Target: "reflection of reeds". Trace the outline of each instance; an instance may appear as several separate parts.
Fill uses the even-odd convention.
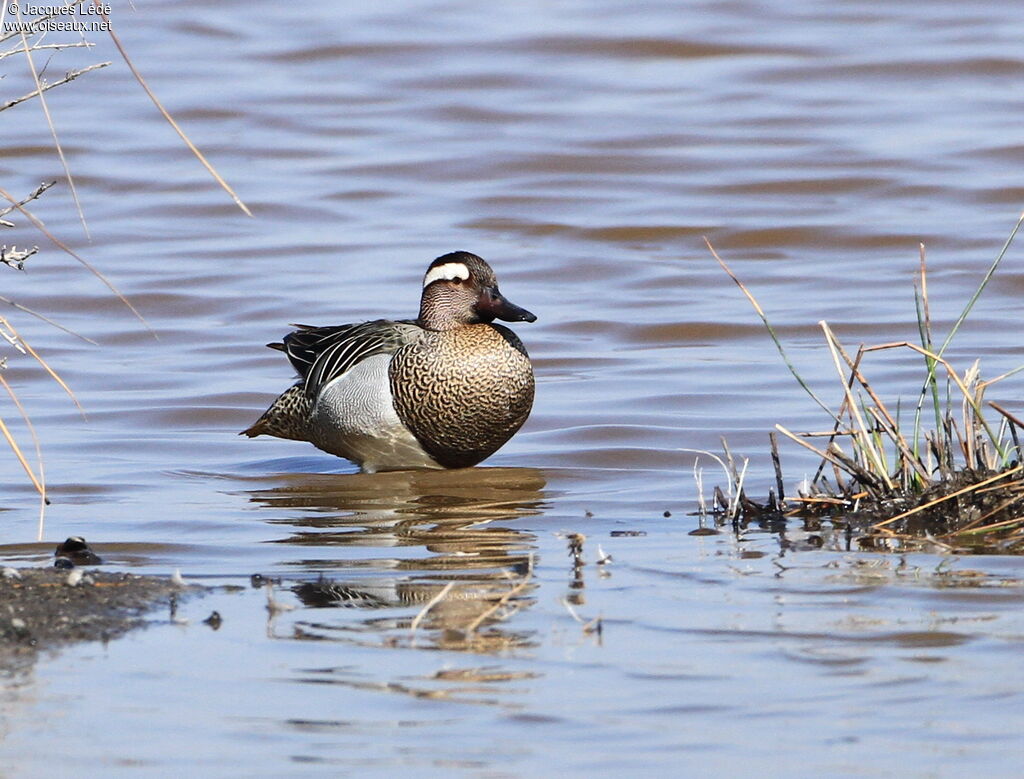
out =
[[[879,549],[913,548],[922,539],[946,549],[1024,552],[1024,476],[1018,432],[1020,421],[996,403],[985,403],[985,392],[990,386],[1018,372],[1023,366],[986,382],[981,379],[978,361],[960,373],[943,355],[997,269],[1024,221],[1023,214],[940,346],[936,346],[931,320],[923,246],[921,252],[920,273],[915,289],[919,344],[902,341],[862,347],[852,357],[825,321],[819,323],[843,392],[835,413],[815,395],[787,357],[781,341],[755,297],[708,244],[713,256],[748,298],[797,382],[832,419],[831,431],[794,433],[777,423],[775,430],[818,456],[821,461],[813,478],[805,482],[798,498],[784,498],[781,475],[775,454],[778,497],[763,505],[746,498],[735,470],[726,468],[735,502],[730,501],[728,519],[743,521],[768,516],[829,517],[862,533],[861,546]],[[900,404],[886,405],[865,372],[864,362],[871,354],[897,350],[923,357],[924,374],[911,420],[902,420]],[[925,431],[923,420],[929,405],[936,427]],[[994,421],[987,407],[998,412]],[[810,442],[823,437],[824,443]]]

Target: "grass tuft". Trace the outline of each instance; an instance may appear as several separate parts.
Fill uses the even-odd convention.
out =
[[[761,305],[707,242],[712,255],[750,301],[797,382],[831,418],[832,430],[795,433],[777,424],[776,431],[821,458],[815,476],[802,482],[796,497],[785,497],[776,440],[772,433],[772,455],[778,493],[765,502],[750,500],[743,492],[742,477],[726,467],[729,484],[726,492],[737,497],[716,510],[717,521],[740,527],[754,520],[800,518],[816,528],[823,519],[846,531],[847,546],[886,551],[925,549],[947,553],[1024,553],[1024,480],[1019,431],[1024,422],[997,403],[985,400],[987,389],[1024,369],[1020,367],[988,381],[982,379],[978,360],[959,370],[943,355],[997,270],[1024,221],[1022,214],[997,256],[937,349],[931,318],[924,246],[920,246],[920,267],[914,290],[919,343],[900,341],[859,347],[853,357],[826,322],[818,323],[841,387],[838,411],[834,412],[813,393],[794,367]],[[899,401],[887,405],[869,380],[865,364],[876,353],[898,351],[922,360],[923,376],[912,419],[902,422]],[[930,404],[934,426],[927,430],[925,406]]]

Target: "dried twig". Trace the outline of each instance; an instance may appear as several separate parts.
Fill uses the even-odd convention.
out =
[[[31,193],[15,204],[0,209],[0,217],[5,216],[12,211],[41,196],[46,191],[55,185],[56,181],[42,183]],[[14,227],[14,224],[8,222],[0,221],[3,226]]]
[[[80,76],[86,73],[109,66],[113,62],[108,61],[97,63],[83,68],[67,72],[63,78],[53,82],[40,81],[38,88],[20,97],[10,100],[0,105],[0,112],[1,112],[40,95],[44,92],[74,80]],[[20,52],[25,49],[19,49]]]

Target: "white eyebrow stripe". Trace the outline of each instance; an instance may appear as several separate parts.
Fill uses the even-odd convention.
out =
[[[463,263],[453,262],[440,265],[429,270],[424,279],[424,288],[435,281],[440,280],[469,280],[470,273],[467,266]]]

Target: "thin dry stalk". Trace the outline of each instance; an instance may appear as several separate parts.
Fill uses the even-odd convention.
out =
[[[694,479],[697,489],[699,512],[701,518],[706,517],[707,511],[707,507],[703,487],[703,469],[699,469],[699,458],[695,458],[694,467]]]
[[[119,52],[135,78],[164,118],[168,122],[201,163],[246,215],[252,217],[252,213],[246,205],[189,138],[165,108],[150,88],[129,57],[113,27],[99,0],[92,0],[94,6],[107,25],[107,31]]]
[[[975,535],[1005,528],[1024,523],[1024,517],[1017,517],[992,524],[986,526],[969,529],[965,528],[942,537],[955,537],[961,535]]]
[[[866,487],[877,490],[880,486],[878,480],[852,460],[841,453],[835,443],[831,441],[829,451],[825,451],[813,446],[781,425],[777,423],[774,428],[795,442],[837,467],[860,479]]]
[[[878,409],[869,407],[868,411],[898,449],[906,466],[910,467],[919,477],[923,483],[928,483],[930,479],[930,473],[913,453],[904,438],[897,429],[892,426],[891,419],[886,414],[880,413]]]
[[[36,88],[37,94],[67,180],[70,192],[85,233],[89,238],[89,231],[78,196],[74,181],[61,144],[44,94],[45,90],[40,80],[39,75],[32,56],[28,38],[23,28],[21,28],[21,38],[23,47]],[[20,28],[22,21],[20,5],[15,5],[16,16]]]
[[[834,442],[837,435],[844,435],[855,436],[856,432],[851,429],[840,433],[842,420],[847,408],[846,392],[837,412],[834,417],[833,425],[833,429],[831,433],[825,433],[830,439],[826,446],[827,449]],[[823,460],[819,465],[814,477],[810,480],[810,484],[817,484],[827,462]],[[856,363],[859,367],[863,354],[863,346],[858,351]],[[852,388],[855,377],[852,373],[847,381],[848,390]],[[838,470],[834,464],[833,467],[834,471],[838,474]],[[804,432],[803,437],[808,437],[811,435]]]
[[[410,626],[410,634],[414,635],[420,624],[433,607],[442,601],[454,587],[457,581],[452,580],[447,583],[422,609],[413,620]]]
[[[38,483],[40,498],[40,512],[37,533],[37,540],[42,541],[45,523],[45,510],[49,502],[46,493],[45,471],[40,442],[31,419],[17,395],[1,373],[0,382],[14,403],[22,417],[31,436],[36,453],[39,474]]]
[[[908,348],[934,360],[946,368],[948,377],[952,380],[975,413],[977,422],[984,428],[987,435],[1001,457],[1005,459],[1005,453],[1000,445],[997,437],[985,419],[978,401],[958,375],[950,363],[941,356],[911,342],[902,341],[888,343],[865,348],[864,352],[877,351],[898,348]]]
[[[720,440],[726,457],[726,461],[728,468],[730,492],[730,498],[733,497],[732,487],[739,482],[739,476],[736,467],[735,461],[725,438],[721,436]]]
[[[35,317],[60,330],[95,346],[99,346],[96,341],[73,330],[38,312],[14,301],[4,296],[0,295],[0,302],[7,304],[16,309]]]
[[[45,488],[36,476],[13,436],[2,418],[0,418],[0,432],[4,437],[40,495],[45,496]]]
[[[988,405],[995,409],[999,413],[1010,422],[1020,428],[1024,428],[1024,421],[993,401],[989,401]]]
[[[833,462],[831,456],[824,450],[822,450],[804,441],[798,436],[787,429],[780,424],[776,424],[774,428],[798,444],[811,451],[826,461]]]
[[[749,463],[749,458],[744,458],[742,470],[739,475],[736,482],[736,492],[733,498],[733,502],[729,513],[732,520],[735,520],[738,516],[743,497],[743,487]]]
[[[856,360],[851,360],[849,355],[839,342],[833,338],[835,345],[843,359],[851,370],[851,380],[848,385],[852,387],[852,381],[855,379],[867,393],[887,422],[887,426],[898,433],[898,425],[879,396],[875,393],[871,385],[860,369],[864,350],[863,344],[859,349]]]
[[[506,604],[514,597],[526,589],[532,582],[534,564],[533,553],[531,552],[528,559],[528,568],[523,580],[508,591],[497,601],[489,608],[483,612],[468,625],[465,629],[465,633],[474,633],[485,620]]]
[[[41,220],[21,205],[4,189],[0,186],[0,195],[16,206],[18,211],[31,221],[33,225],[58,247],[85,267],[116,295],[122,302],[151,333],[156,338],[156,334],[147,321],[130,302],[113,284],[109,279],[90,263],[79,255],[49,231]]]
[[[0,323],[10,330],[24,348],[64,390],[72,400],[81,413],[83,417],[86,417],[84,409],[70,388],[64,381],[32,347],[4,316],[0,316]]]
[[[982,392],[989,387],[1024,370],[1024,364],[1011,370],[992,379],[983,381],[979,381],[978,386],[979,390]]]
[[[884,481],[886,487],[891,490],[893,486],[888,476],[880,455],[876,450],[860,412],[859,405],[854,398],[841,366],[835,337],[825,321],[820,321],[819,325],[822,329],[836,369],[844,388],[847,407],[855,422],[854,429],[857,433],[854,439],[860,442],[860,450],[865,459],[865,466],[869,461],[874,468],[874,473]]]

